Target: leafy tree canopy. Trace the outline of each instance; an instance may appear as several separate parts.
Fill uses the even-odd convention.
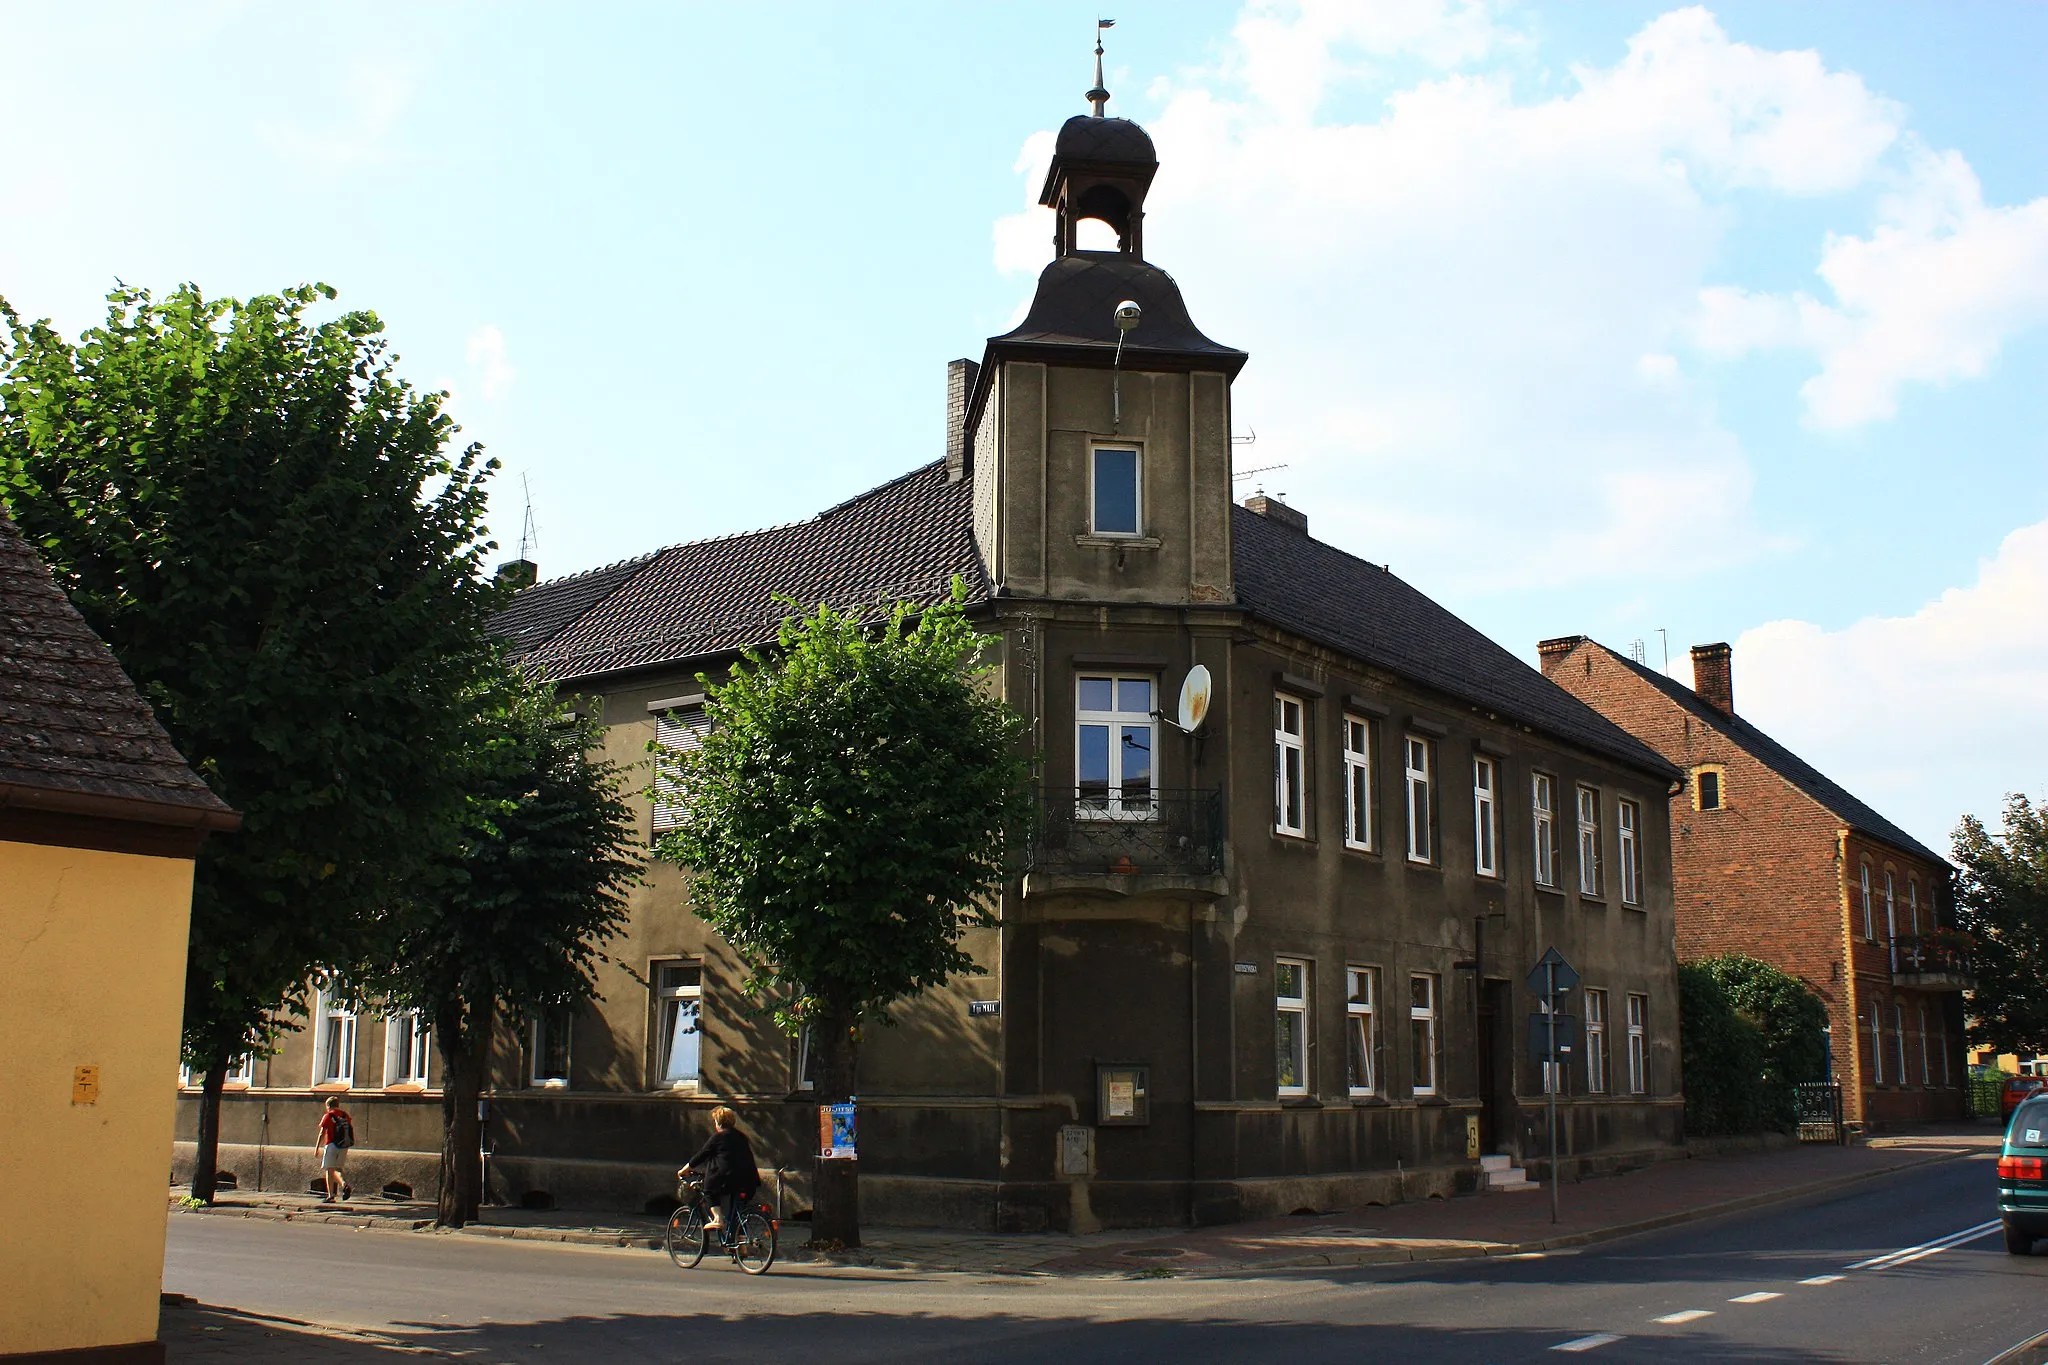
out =
[[[918,614],[900,603],[878,629],[853,612],[818,611],[784,620],[773,655],[749,654],[726,683],[708,687],[709,732],[701,748],[664,761],[664,778],[680,793],[678,823],[659,843],[660,854],[690,868],[696,908],[754,967],[758,986],[796,997],[800,1014],[836,1005],[867,1014],[973,967],[958,941],[968,926],[989,922],[983,906],[1011,871],[1005,852],[1028,826],[1033,805],[1021,716],[967,676],[985,641],[966,619],[957,586],[954,599]]]
[[[550,684],[508,667],[479,699],[462,765],[467,798],[459,836],[416,894],[396,903],[382,921],[383,935],[347,974],[360,994],[398,1008],[418,1009],[433,1022],[444,1062],[441,1221],[455,1226],[474,1219],[481,1192],[476,1117],[494,1021],[525,1011],[594,999],[603,944],[625,926],[625,893],[639,875],[634,816],[619,790],[620,771],[597,753],[602,736],[596,718],[566,713]]]
[[[1954,835],[1954,856],[1961,867],[1955,916],[1958,927],[1974,940],[1973,956],[1976,985],[1969,998],[1972,1039],[1980,1045],[2025,1056],[2048,1052],[2048,806],[2034,806],[2025,795],[2012,794],[2003,807],[2003,831],[1993,835],[1976,816],[1964,816]]]
[[[210,1069],[269,1041],[278,1002],[298,1000],[308,969],[346,954],[346,936],[439,850],[461,808],[454,763],[472,690],[489,654],[483,625],[499,596],[482,571],[485,463],[477,447],[444,453],[456,430],[437,394],[422,394],[398,377],[378,318],[357,310],[317,324],[307,316],[335,291],[310,285],[244,301],[206,298],[188,285],[159,300],[140,288],[114,291],[105,322],[70,344],[46,323],[25,323],[0,300],[0,494],[92,627],[107,641],[179,747],[216,792],[245,816],[240,834],[209,841],[197,865],[185,1015],[186,1055]]]
[[[1798,1121],[1796,1086],[1825,1079],[1828,1064],[1826,1004],[1800,980],[1756,958],[1733,954],[1680,965],[1681,1044],[1688,1131],[1697,1135],[1746,1133],[1764,1130],[1793,1131]]]

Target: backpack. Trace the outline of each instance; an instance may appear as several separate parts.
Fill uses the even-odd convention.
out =
[[[331,1145],[344,1149],[353,1148],[354,1138],[352,1120],[346,1113],[337,1111],[334,1116],[330,1139]]]

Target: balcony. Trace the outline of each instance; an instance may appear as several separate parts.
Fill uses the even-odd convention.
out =
[[[1891,969],[1895,985],[1940,990],[1963,990],[1972,988],[1975,983],[1967,940],[1953,932],[1894,938],[1891,943]]]
[[[1154,895],[1206,901],[1226,894],[1222,793],[1218,789],[1154,790],[1144,794],[1115,797],[1096,792],[1048,792],[1044,798],[1039,834],[1024,884],[1024,896],[1076,895],[1114,898]]]

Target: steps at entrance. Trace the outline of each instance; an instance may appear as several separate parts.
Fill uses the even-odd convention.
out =
[[[1480,1161],[1482,1172],[1482,1189],[1491,1192],[1513,1192],[1540,1189],[1540,1182],[1529,1181],[1523,1168],[1512,1166],[1512,1157],[1503,1154],[1481,1156]]]

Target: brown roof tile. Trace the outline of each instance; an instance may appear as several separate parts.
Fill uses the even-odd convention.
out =
[[[4,512],[0,512],[0,804],[111,814],[144,822],[231,829],[239,819],[191,770],[107,646],[90,629]]]

